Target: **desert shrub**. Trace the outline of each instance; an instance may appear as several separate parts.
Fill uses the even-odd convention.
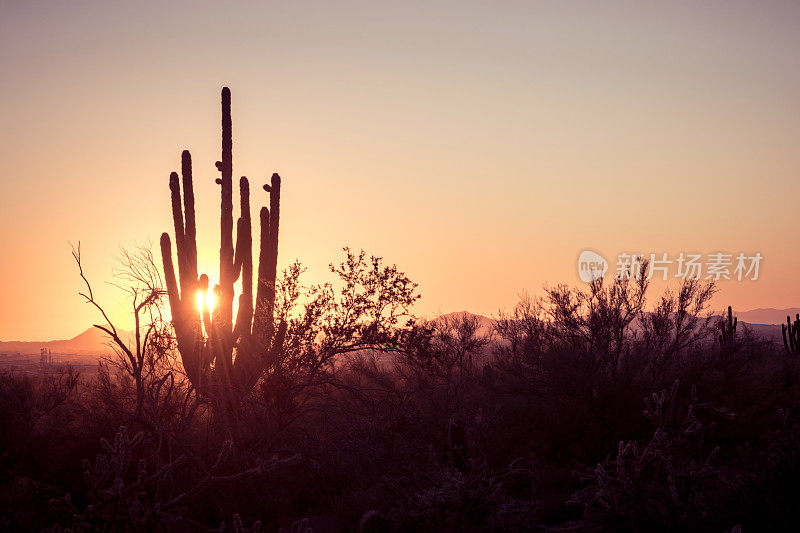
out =
[[[524,298],[489,331],[479,319],[463,313],[426,322],[406,321],[414,294],[406,277],[359,254],[350,254],[335,270],[340,284],[312,287],[303,306],[298,264],[289,269],[279,287],[280,315],[287,317],[287,356],[227,411],[196,391],[183,375],[168,331],[149,337],[145,358],[105,363],[93,377],[0,375],[0,443],[3,447],[0,516],[5,529],[199,529],[307,531],[525,530],[534,529],[678,530],[789,529],[799,520],[792,503],[798,495],[798,449],[800,433],[800,363],[742,328],[721,348],[715,322],[706,310],[712,287],[694,283],[661,297],[652,313],[643,312],[647,286],[630,279],[582,289],[555,288],[542,299]],[[396,308],[386,309],[380,296],[397,290]]]

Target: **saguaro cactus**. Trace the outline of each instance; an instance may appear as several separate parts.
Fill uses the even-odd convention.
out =
[[[230,91],[226,86],[222,91],[222,160],[215,163],[222,176],[215,181],[221,185],[221,233],[219,283],[213,287],[216,303],[212,313],[204,303],[202,313],[196,304],[198,292],[207,293],[210,281],[205,273],[198,277],[196,232],[191,154],[186,150],[182,154],[183,206],[177,172],[172,172],[169,179],[179,275],[177,281],[173,265],[170,237],[167,232],[161,235],[161,251],[169,300],[178,347],[187,376],[200,393],[245,391],[253,386],[263,372],[281,358],[286,325],[282,320],[276,332],[274,327],[280,192],[281,179],[277,173],[272,175],[270,184],[264,186],[270,197],[270,208],[262,207],[260,214],[261,235],[256,298],[254,302],[253,284],[252,232],[249,183],[245,176],[240,178],[240,216],[237,221],[235,248],[233,238],[233,184],[231,97]],[[234,284],[242,276],[242,290],[234,323]]]
[[[727,321],[723,318],[720,324],[720,333],[718,338],[721,348],[730,350],[733,349],[735,342],[735,335],[738,321],[738,317],[734,318],[732,315],[732,307],[728,305],[728,312]]]
[[[797,314],[793,324],[790,316],[787,316],[787,324],[781,326],[782,328],[782,332],[783,340],[786,352],[790,355],[800,355],[800,314]]]

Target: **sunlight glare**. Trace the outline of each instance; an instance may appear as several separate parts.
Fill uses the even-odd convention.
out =
[[[215,297],[212,291],[205,292],[201,291],[197,291],[196,296],[197,306],[201,313],[203,312],[204,308],[204,304],[208,306],[209,311],[213,311],[215,303]]]

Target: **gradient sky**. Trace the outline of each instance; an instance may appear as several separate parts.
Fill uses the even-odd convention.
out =
[[[201,270],[217,278],[219,188],[214,183],[220,148],[219,88],[228,84],[233,93],[234,176],[248,175],[255,191],[274,170],[283,175],[280,266],[298,257],[308,268],[307,283],[326,279],[326,263],[341,257],[341,246],[359,247],[396,263],[421,285],[423,315],[465,309],[489,315],[512,305],[521,290],[537,294],[545,283],[579,284],[575,260],[584,248],[596,249],[611,259],[619,252],[760,252],[764,257],[758,282],[724,282],[714,305],[744,309],[800,305],[800,226],[800,2],[362,2],[196,3],[182,2],[0,2],[0,250],[0,340],[70,338],[99,319],[76,293],[82,288],[67,243],[82,241],[85,267],[99,297],[124,328],[127,324],[125,297],[111,285],[114,254],[121,248],[150,240],[156,249],[160,232],[171,229],[168,174],[179,169],[181,149],[190,149],[194,160]]]

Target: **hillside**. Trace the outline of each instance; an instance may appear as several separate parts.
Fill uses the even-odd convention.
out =
[[[108,345],[110,339],[107,334],[94,327],[88,329],[71,339],[44,341],[0,341],[0,353],[19,353],[23,355],[30,354],[38,355],[42,348],[50,349],[54,354],[71,354],[91,356],[105,355],[113,352]],[[125,341],[130,341],[132,337],[132,332],[121,331],[120,335]]]
[[[736,313],[740,320],[752,324],[782,324],[786,323],[786,317],[790,316],[794,319],[795,315],[800,313],[800,308],[794,307],[785,309],[763,308],[755,309],[739,313]]]

